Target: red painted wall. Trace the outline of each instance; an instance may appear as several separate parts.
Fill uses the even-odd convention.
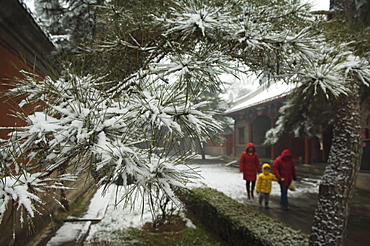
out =
[[[1,82],[0,86],[1,94],[5,91],[11,88],[12,79],[15,77],[22,77],[18,70],[23,69],[23,70],[32,71],[32,68],[28,67],[23,61],[0,44],[0,82]],[[17,104],[6,98],[0,98],[0,126],[2,127],[18,125],[25,125],[25,122],[21,122],[17,119],[8,115],[11,113],[11,109],[17,106]],[[5,130],[0,130],[0,138],[6,138],[9,131]],[[4,83],[10,86],[3,85]]]

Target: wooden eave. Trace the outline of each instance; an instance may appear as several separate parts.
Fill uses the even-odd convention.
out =
[[[48,64],[45,59],[55,48],[55,47],[46,34],[42,30],[35,21],[32,16],[28,11],[27,7],[25,6],[17,0],[0,0],[0,44],[2,45],[15,55],[26,62],[30,67],[34,67],[36,72],[40,73],[41,75],[45,75],[49,73]]]
[[[280,97],[271,99],[271,100],[262,101],[259,103],[257,103],[235,111],[223,114],[225,116],[231,117],[233,118],[241,112],[243,112],[251,109],[256,108],[262,105],[266,105],[269,104],[286,99],[287,98],[291,95],[289,94],[287,94]]]

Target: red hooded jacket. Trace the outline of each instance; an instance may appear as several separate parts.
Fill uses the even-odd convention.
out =
[[[241,154],[239,163],[240,171],[241,172],[243,172],[243,179],[249,181],[256,181],[256,178],[257,172],[261,173],[261,167],[260,162],[253,143],[248,143],[246,146],[246,151],[245,151]],[[250,155],[248,152],[248,148],[249,148],[252,147],[253,151]]]
[[[292,158],[287,160],[282,159],[287,156],[292,156],[291,151],[287,149],[285,149],[280,156],[276,158],[273,164],[273,172],[275,175],[279,180],[283,177],[284,181],[281,181],[280,184],[286,186],[290,186],[288,185],[292,183],[292,180],[297,180],[297,176],[296,172],[295,165]]]

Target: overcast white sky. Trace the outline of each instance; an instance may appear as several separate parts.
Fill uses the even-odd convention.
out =
[[[313,3],[314,7],[312,7],[316,10],[329,10],[330,0],[308,0],[304,2],[309,2]]]
[[[328,10],[329,8],[329,4],[330,0],[304,0],[302,1],[309,2],[313,3],[314,7],[312,7],[316,10]],[[27,5],[29,9],[33,12],[34,10],[34,3],[33,5],[34,0],[23,0]]]

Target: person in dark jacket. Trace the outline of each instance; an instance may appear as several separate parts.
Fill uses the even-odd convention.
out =
[[[248,143],[246,146],[246,150],[241,154],[239,163],[240,171],[241,172],[243,172],[243,179],[246,180],[246,186],[248,199],[253,198],[254,198],[254,191],[256,179],[257,172],[261,174],[261,167],[260,162],[253,143]]]
[[[273,172],[275,175],[280,181],[281,197],[280,202],[284,208],[288,208],[289,203],[288,200],[288,188],[289,186],[292,182],[292,180],[297,180],[297,176],[294,161],[293,163],[292,155],[291,151],[289,149],[285,149],[280,156],[276,158],[273,164]]]

